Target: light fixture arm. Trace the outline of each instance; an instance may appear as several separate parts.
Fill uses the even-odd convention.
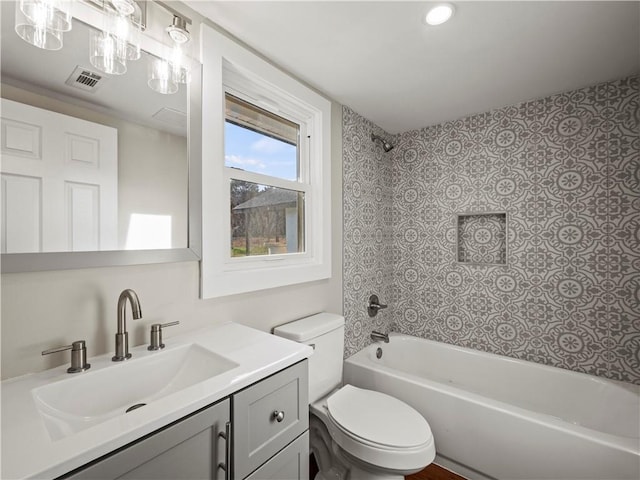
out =
[[[166,2],[158,0],[154,0],[154,3],[159,5],[174,16],[174,17],[178,17],[184,21],[187,25],[192,25],[192,20],[166,3]]]

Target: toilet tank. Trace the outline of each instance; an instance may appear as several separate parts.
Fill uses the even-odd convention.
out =
[[[314,350],[313,354],[309,359],[309,402],[313,403],[342,384],[344,340],[344,317],[336,314],[326,313],[321,313],[312,316],[303,318],[274,328],[273,333],[285,338],[312,346]]]

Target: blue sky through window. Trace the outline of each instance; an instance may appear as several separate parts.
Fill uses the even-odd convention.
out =
[[[297,150],[295,146],[242,127],[233,124],[225,121],[225,166],[232,167],[293,181],[297,180]]]

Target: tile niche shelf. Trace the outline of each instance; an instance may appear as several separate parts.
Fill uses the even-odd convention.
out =
[[[506,265],[507,251],[507,214],[503,212],[488,212],[486,213],[472,213],[458,214],[456,220],[456,258],[458,263],[473,265]]]

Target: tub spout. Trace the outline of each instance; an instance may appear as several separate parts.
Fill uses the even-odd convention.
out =
[[[384,343],[389,343],[389,338],[388,334],[386,334],[376,331],[372,331],[370,335],[370,338],[375,341],[384,341]]]

